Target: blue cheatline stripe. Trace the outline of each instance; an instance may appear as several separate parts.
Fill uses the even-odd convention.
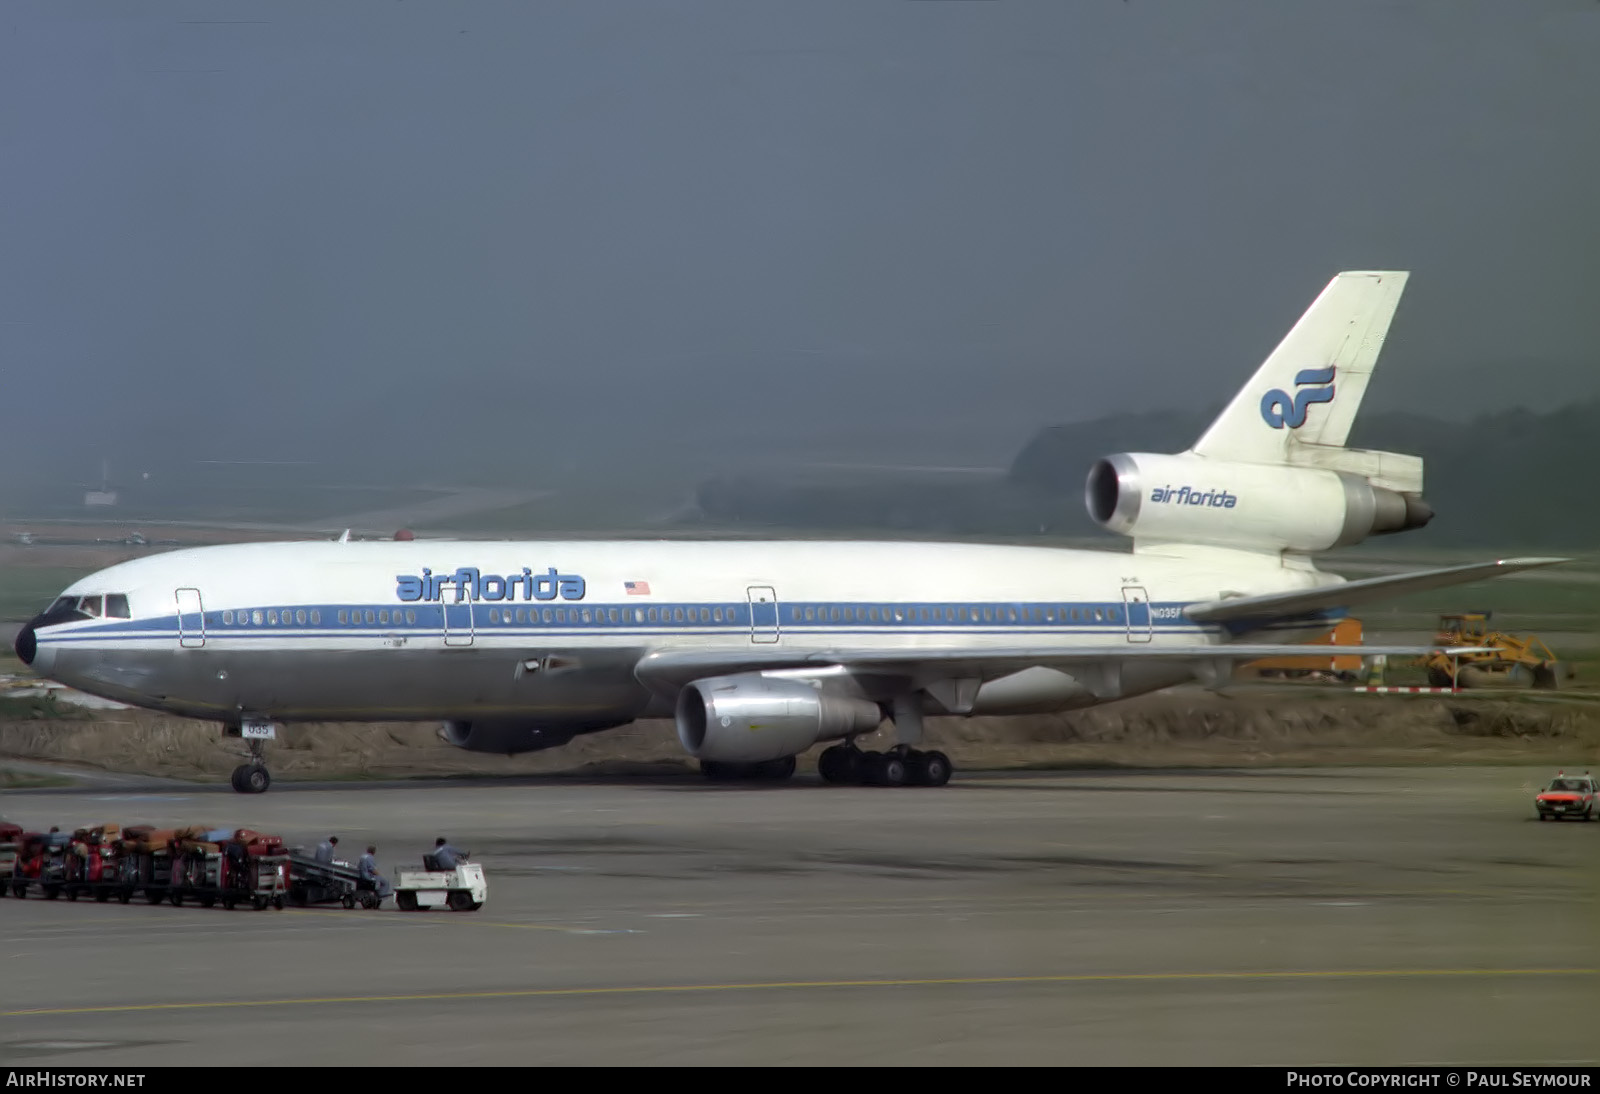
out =
[[[556,607],[540,602],[507,604],[479,601],[474,603],[404,606],[361,604],[276,605],[204,612],[204,633],[211,638],[333,637],[348,635],[439,634],[445,629],[442,608],[447,608],[451,632],[517,636],[606,634],[641,636],[748,633],[752,628],[750,606],[744,603],[597,604]],[[1127,635],[1122,602],[913,602],[799,602],[778,604],[777,628],[792,634],[812,636],[872,633],[970,636],[988,634],[1043,635]],[[50,642],[98,641],[108,638],[169,638],[179,631],[179,618],[175,616],[103,623],[47,636]],[[1183,602],[1151,603],[1150,634],[1222,633],[1220,625],[1198,625],[1182,616]],[[1258,631],[1300,630],[1329,624],[1346,613],[1337,610],[1247,628]],[[186,614],[183,630],[199,635],[199,620]],[[771,619],[756,619],[755,629],[773,629]],[[1130,628],[1137,635],[1147,631],[1142,620]]]

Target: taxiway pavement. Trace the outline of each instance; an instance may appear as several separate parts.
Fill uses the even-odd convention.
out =
[[[479,913],[291,909],[280,912],[6,899],[0,903],[0,1062],[33,1066],[353,1064],[1544,1064],[1600,1061],[1600,823],[1538,824],[1530,800],[1543,769],[1469,768],[961,775],[944,790],[719,785],[671,778],[582,783],[567,779],[361,788],[278,784],[261,798],[173,785],[5,792],[0,813],[27,826],[154,823],[253,827],[307,845],[334,833],[351,861],[370,841],[389,873],[445,835],[486,867],[490,898]]]

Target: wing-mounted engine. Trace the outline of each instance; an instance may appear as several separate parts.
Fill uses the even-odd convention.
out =
[[[676,709],[677,734],[685,750],[697,759],[734,763],[761,763],[798,754],[818,742],[873,731],[884,718],[878,704],[860,696],[846,694],[838,676],[820,679],[748,673],[693,681],[681,690]]]
[[[1274,465],[1223,461],[1189,454],[1173,455],[1125,453],[1101,459],[1091,469],[1086,486],[1086,504],[1091,518],[1108,529],[1134,538],[1137,543],[1187,543],[1260,550],[1310,552],[1358,543],[1368,538],[1423,527],[1434,514],[1417,492],[1391,489],[1353,471],[1314,466]],[[1404,470],[1420,491],[1420,461]],[[1340,450],[1350,460],[1390,454]],[[1397,478],[1393,485],[1412,485]]]
[[[535,723],[524,721],[446,721],[439,734],[449,744],[467,751],[511,755],[564,746],[576,735],[621,726],[627,721],[567,723]]]

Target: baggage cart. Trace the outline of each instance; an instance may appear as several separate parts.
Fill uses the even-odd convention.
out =
[[[421,870],[402,869],[398,872],[394,887],[397,907],[404,912],[431,908],[446,907],[453,911],[477,911],[486,901],[487,888],[482,866],[474,863],[460,863],[455,869],[446,871],[425,868]]]

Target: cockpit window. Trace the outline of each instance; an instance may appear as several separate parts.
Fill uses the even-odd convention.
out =
[[[55,600],[46,610],[43,614],[50,615],[75,609],[79,598],[75,596],[63,596]]]
[[[107,618],[131,619],[127,596],[123,594],[108,594],[105,598],[105,609],[104,613]]]
[[[99,617],[102,613],[102,596],[98,595],[81,597],[77,609],[84,614],[93,617]]]

